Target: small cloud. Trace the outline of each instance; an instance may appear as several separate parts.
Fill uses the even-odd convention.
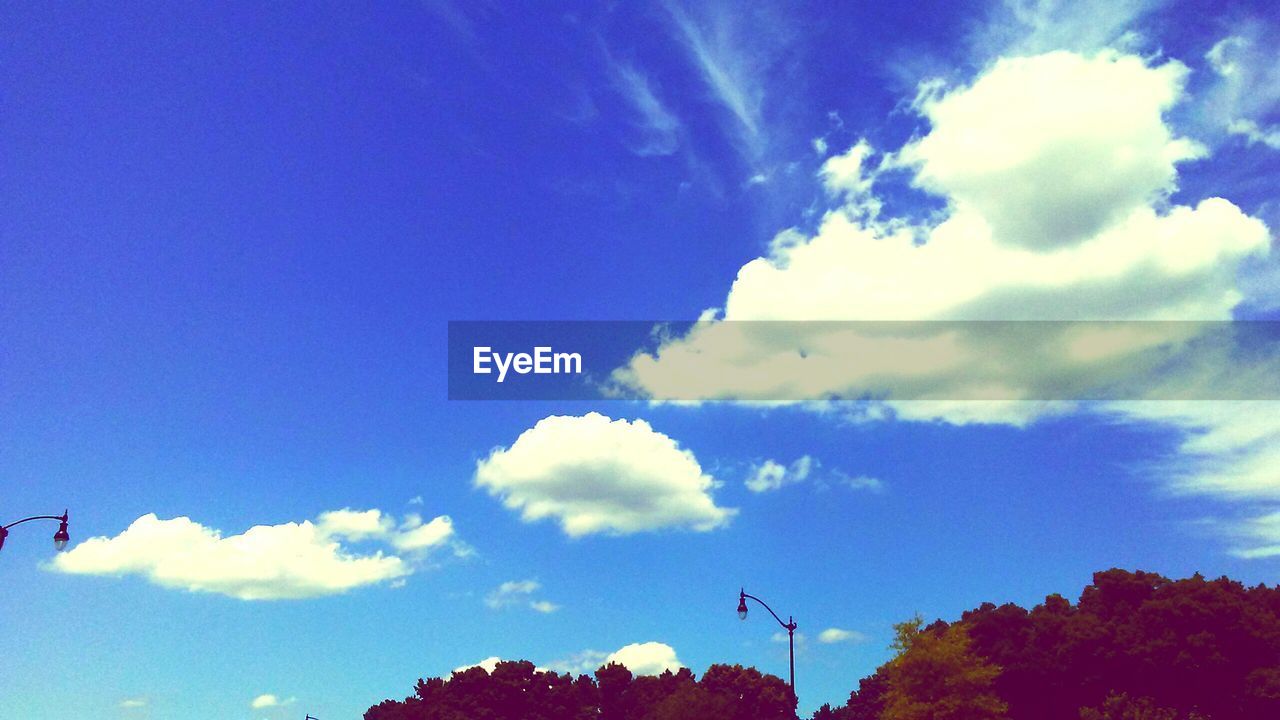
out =
[[[789,637],[787,632],[778,631],[771,635],[770,640],[775,643],[784,644],[789,643]],[[796,645],[801,645],[807,640],[807,636],[801,632],[796,632],[794,635],[794,641]]]
[[[509,581],[503,583],[486,597],[484,602],[490,609],[499,610],[515,606],[522,606],[526,605],[535,611],[546,614],[555,612],[560,606],[546,600],[531,598],[541,587],[540,582],[530,579],[519,581]]]
[[[548,664],[547,669],[559,673],[566,673],[571,675],[590,674],[606,664],[609,653],[593,650],[586,650],[574,654],[565,659],[554,661]]]
[[[473,664],[461,666],[454,669],[453,672],[462,672],[472,668],[482,668],[487,672],[492,673],[498,663],[503,661],[499,656],[491,656]]]
[[[823,137],[817,137],[812,140],[812,146],[816,154],[820,156],[825,156],[827,153],[829,148],[828,141]]]
[[[250,706],[253,709],[261,709],[282,707],[290,705],[297,701],[293,696],[283,700],[274,694],[266,693],[256,697],[251,701]]]
[[[753,467],[745,483],[747,489],[754,493],[761,493],[779,489],[786,485],[794,484],[806,480],[817,463],[811,456],[805,455],[793,462],[787,467],[774,460],[768,459]]]
[[[623,535],[674,528],[705,532],[726,526],[738,511],[716,505],[712,492],[717,482],[703,470],[693,453],[643,420],[613,419],[594,412],[581,416],[548,416],[520,434],[509,447],[499,447],[477,463],[474,483],[502,501],[507,509],[518,512],[525,522],[557,520],[566,535],[575,538],[593,534]]]
[[[862,633],[855,631],[838,628],[829,628],[820,632],[818,636],[818,642],[825,644],[850,643],[860,643],[865,642],[869,639]]]
[[[671,155],[678,149],[680,142],[681,122],[658,97],[649,77],[637,68],[621,63],[614,63],[612,68],[617,89],[630,103],[638,116],[637,129],[643,134],[643,142],[631,148],[634,153],[641,156],[658,156]]]
[[[845,476],[840,479],[841,483],[855,490],[868,490],[872,492],[883,492],[885,488],[884,482],[877,478],[864,475],[851,477]]]
[[[530,607],[534,610],[540,613],[547,614],[552,613],[560,609],[559,605],[543,600],[530,602]]]
[[[424,505],[424,501],[423,496],[419,495],[412,498],[408,501],[408,504],[413,505]]]
[[[403,550],[422,550],[438,546],[453,537],[454,533],[452,519],[446,515],[438,516],[425,524],[417,514],[410,514],[402,524],[399,533],[393,535],[391,539],[393,545],[397,548]]]
[[[118,707],[122,709],[134,709],[146,707],[149,701],[145,698],[139,697],[137,698],[128,698],[120,701]]]

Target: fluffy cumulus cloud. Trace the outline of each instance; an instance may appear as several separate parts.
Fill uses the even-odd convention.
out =
[[[608,655],[603,664],[616,663],[624,666],[637,675],[657,675],[669,670],[675,673],[682,665],[673,647],[659,642],[646,642],[627,645]]]
[[[88,575],[138,575],[161,587],[220,594],[244,600],[296,599],[338,594],[363,586],[400,581],[414,572],[416,563],[438,548],[450,548],[460,553],[467,547],[456,540],[450,519],[442,515],[425,524],[415,515],[398,524],[379,510],[358,511],[345,509],[322,513],[317,520],[256,526],[238,535],[228,535],[186,517],[162,519],[154,514],[143,515],[115,537],[91,537],[55,559],[51,567],[58,572]]]
[[[836,205],[809,231],[780,232],[763,256],[742,265],[719,311],[705,315],[691,330],[638,353],[612,377],[624,389],[653,399],[817,402],[834,398],[889,399],[860,418],[1027,424],[1045,415],[1076,410],[1068,401],[1084,397],[1181,399],[1278,397],[1274,358],[1252,365],[1210,333],[1244,300],[1241,278],[1249,268],[1274,266],[1271,231],[1229,199],[1206,193],[1184,200],[1176,195],[1180,167],[1210,160],[1208,146],[1174,129],[1169,114],[1188,100],[1188,69],[1176,60],[1142,57],[1120,50],[1120,22],[1106,32],[1112,49],[1020,52],[990,63],[967,83],[924,82],[912,105],[928,128],[900,147],[878,151],[864,140],[824,164],[819,177]],[[1279,460],[1271,450],[1280,436],[1273,405],[1243,403],[1133,402],[1105,406],[1119,421],[1168,424],[1185,432],[1184,448],[1160,472],[1177,490],[1272,504],[1280,493]],[[1233,120],[1253,120],[1266,143],[1260,108],[1269,107],[1275,64],[1258,61],[1275,47],[1241,31],[1211,52],[1208,60],[1222,81],[1206,90]],[[926,219],[887,216],[880,189],[895,184],[938,197],[946,207]],[[1270,514],[1234,524],[1243,556],[1267,555],[1278,542]],[[974,320],[1161,321],[1112,326],[1066,323],[980,323]],[[778,484],[787,472],[770,466],[758,479],[760,488]],[[1256,99],[1239,89],[1257,86]]]
[[[1041,250],[1067,247],[1091,238],[1172,191],[1176,174],[1175,163],[1197,157],[1203,152],[1193,141],[1174,137],[1162,116],[1182,94],[1188,68],[1173,60],[1154,67],[1138,57],[1105,52],[1089,57],[1062,51],[1031,57],[1002,59],[969,86],[925,93],[916,104],[933,127],[930,133],[900,151],[900,161],[916,168],[915,183],[950,200],[957,213],[986,223],[995,242]]]
[[[552,613],[559,609],[558,605],[546,600],[534,598],[534,594],[541,590],[541,584],[535,580],[505,581],[485,598],[485,603],[489,608],[497,610],[513,607],[524,606],[544,614]]]
[[[814,233],[785,230],[771,243],[769,253],[742,266],[718,316],[705,317],[691,331],[637,355],[612,377],[624,389],[659,399],[810,400],[871,395],[934,400],[1063,399],[1089,381],[1123,386],[1154,357],[1186,341],[1186,327],[1150,325],[1121,339],[1112,328],[1096,328],[1100,337],[1080,338],[1081,327],[976,324],[971,320],[1227,320],[1243,296],[1236,282],[1242,267],[1265,260],[1271,245],[1267,226],[1224,198],[1210,197],[1185,205],[1171,203],[1178,163],[1198,157],[1201,147],[1169,129],[1164,113],[1184,95],[1185,67],[1106,51],[1088,55],[1059,52],[998,62],[969,84],[949,89],[933,82],[915,103],[931,130],[897,151],[884,154],[873,172],[867,170],[871,148],[863,141],[824,165],[822,180],[842,204],[825,215]],[[882,216],[873,188],[885,174],[907,174],[913,184],[948,201],[941,218],[922,223]],[[1026,332],[1061,333],[1030,338]]]
[[[635,675],[658,675],[667,670],[674,672],[683,666],[674,648],[664,643],[651,641],[629,644],[613,652],[586,650],[576,653],[564,659],[553,661],[538,669],[571,674],[590,674],[601,667],[611,663],[616,663],[625,666]],[[493,656],[476,663],[455,668],[454,673],[477,667],[491,673],[498,663],[504,661],[499,657]]]
[[[682,528],[705,532],[725,525],[737,511],[717,506],[711,494],[717,482],[703,470],[694,454],[643,420],[611,419],[595,412],[582,416],[549,416],[521,434],[509,447],[498,447],[476,465],[475,482],[528,522],[550,519],[558,522],[569,537],[601,533],[620,535],[666,528]]]
[[[951,88],[929,82],[916,103],[931,129],[867,171],[869,146],[863,141],[823,166],[823,181],[842,204],[827,214],[812,234],[786,230],[770,245],[770,253],[742,266],[718,317],[705,318],[686,334],[636,356],[613,376],[620,385],[650,397],[676,399],[808,400],[864,396],[948,400],[1060,399],[1090,380],[1121,385],[1156,352],[1186,342],[1187,328],[1150,324],[1122,339],[1113,329],[1097,329],[1100,336],[1080,337],[1081,328],[1040,324],[1031,331],[1064,333],[1027,338],[1028,326],[975,324],[969,320],[1226,320],[1243,297],[1235,282],[1243,265],[1266,258],[1271,243],[1267,227],[1224,198],[1209,197],[1185,206],[1170,203],[1178,163],[1198,157],[1201,147],[1169,129],[1164,113],[1184,96],[1185,68],[1173,60],[1157,64],[1105,50],[1091,55],[1062,52],[998,61],[969,84]],[[949,207],[939,218],[923,224],[881,215],[873,196],[876,177],[905,171],[914,185],[945,198]],[[803,325],[751,321],[810,320]],[[888,324],[884,320],[935,321]]]
[[[1062,52],[998,62],[969,86],[929,91],[916,104],[933,125],[929,133],[892,154],[888,164],[911,171],[914,184],[943,196],[951,207],[942,222],[922,227],[891,221],[860,221],[842,208],[828,214],[812,237],[789,231],[771,246],[771,254],[743,265],[725,301],[725,320],[1128,319],[1225,319],[1240,297],[1233,285],[1233,268],[1246,257],[1268,251],[1267,228],[1226,200],[1214,197],[1192,206],[1166,206],[1176,179],[1176,163],[1197,156],[1198,145],[1170,131],[1162,115],[1181,96],[1185,67],[1171,61],[1155,67],[1136,57],[1105,53],[1087,57]],[[827,185],[841,191],[866,185],[863,172],[826,173]],[[849,151],[853,169],[865,165],[868,146],[860,142]]]

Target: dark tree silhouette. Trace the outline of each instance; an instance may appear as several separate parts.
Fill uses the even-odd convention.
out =
[[[491,673],[477,666],[453,673],[449,679],[434,678],[418,681],[414,695],[402,701],[387,700],[366,710],[364,720],[795,720],[789,687],[780,678],[736,665],[712,665],[699,681],[687,667],[653,676],[634,677],[626,667],[613,663],[597,669],[594,680],[587,675],[574,676],[536,669],[532,662],[499,662]]]
[[[1112,570],[1096,573],[1075,604],[1056,594],[1030,610],[1011,604],[986,604],[966,613],[954,624],[937,622],[922,632],[940,635],[959,627],[967,634],[969,651],[999,670],[991,685],[1012,720],[1258,720],[1280,717],[1280,589],[1262,585],[1250,588],[1225,578],[1210,581],[1199,575],[1175,581],[1153,573]],[[821,720],[888,720],[885,701],[894,691],[893,665],[914,652],[909,648],[862,682],[844,707],[823,709]]]
[[[1199,575],[1174,581],[1153,573],[1111,570],[1096,573],[1075,604],[1055,594],[1029,610],[1012,604],[983,604],[952,623],[902,624],[896,656],[860,682],[842,707],[822,706],[813,720],[977,719],[1044,720],[1280,720],[1280,587],[1248,587],[1227,579],[1207,580]],[[637,678],[622,665],[609,664],[589,676],[540,671],[528,662],[502,662],[491,673],[475,667],[445,677],[419,680],[412,697],[379,703],[365,712],[365,720],[791,720],[795,717],[788,686],[780,678],[736,665],[712,665],[699,680],[688,669]]]

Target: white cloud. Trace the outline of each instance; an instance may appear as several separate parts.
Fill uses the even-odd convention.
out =
[[[865,475],[860,475],[856,476],[843,476],[839,477],[839,482],[855,490],[867,490],[875,492],[882,492],[885,487],[884,482],[878,478]]]
[[[680,121],[657,96],[648,76],[635,67],[624,63],[612,62],[612,69],[617,89],[630,103],[638,115],[640,120],[637,126],[644,140],[632,147],[633,152],[642,156],[659,156],[672,154],[679,148],[681,127]]]
[[[438,516],[430,521],[424,523],[418,514],[409,514],[397,533],[388,533],[392,543],[399,550],[425,550],[442,545],[455,536],[452,520],[449,516]]]
[[[610,663],[618,663],[628,668],[634,675],[658,675],[667,670],[676,671],[683,665],[672,646],[658,642],[645,642],[627,645],[611,653],[588,649],[574,654],[564,659],[553,661],[537,669],[570,674],[589,674]],[[491,673],[497,663],[502,661],[501,657],[493,656],[476,663],[456,668],[454,673],[473,667],[481,667]]]
[[[1022,56],[1062,49],[1080,52],[1088,52],[1104,48],[1129,49],[1140,37],[1134,29],[1135,24],[1146,14],[1164,4],[1167,0],[1006,0],[993,4],[987,23],[979,27],[972,40],[981,62],[995,55]]]
[[[697,22],[678,4],[671,2],[666,4],[680,36],[685,43],[704,80],[720,102],[733,114],[747,137],[756,138],[762,131],[761,109],[764,101],[763,84],[759,78],[761,54],[744,51],[734,23],[735,16],[718,12],[706,26]]]
[[[1054,52],[1038,56],[1002,59],[970,85],[938,95],[926,95],[917,103],[934,128],[924,138],[902,149],[899,160],[917,168],[915,183],[952,201],[957,214],[973,214],[987,224],[997,242],[1031,248],[1052,249],[1085,241],[1173,190],[1176,162],[1198,157],[1203,151],[1191,141],[1173,136],[1162,115],[1182,94],[1187,68],[1174,60],[1152,68],[1142,58],[1105,51],[1089,57],[1067,52]]]
[[[141,697],[136,698],[128,698],[120,701],[118,707],[122,709],[134,709],[146,707],[148,704],[148,699]]]
[[[501,609],[522,602],[531,594],[537,591],[541,587],[539,583],[533,580],[525,580],[523,581],[509,581],[503,583],[486,598],[485,604],[492,609]]]
[[[343,593],[358,587],[400,580],[414,572],[413,561],[380,550],[357,551],[347,543],[374,541],[421,555],[433,548],[447,544],[453,533],[447,517],[436,518],[432,523],[400,532],[392,519],[377,510],[359,511],[346,509],[322,513],[317,520],[255,526],[241,534],[228,536],[185,517],[162,520],[154,514],[143,515],[115,537],[91,537],[55,559],[51,568],[62,573],[93,575],[138,575],[162,587],[221,594],[244,600],[298,599]],[[432,528],[430,533],[418,532],[423,527]]]
[[[573,654],[566,658],[553,661],[547,665],[547,669],[559,673],[566,673],[571,675],[590,674],[606,664],[606,659],[611,653],[587,649]]]
[[[387,535],[393,526],[392,520],[384,516],[380,510],[355,511],[350,509],[322,512],[317,521],[317,527],[326,535],[345,538],[352,541],[358,541]]]
[[[833,484],[843,485],[852,489],[878,492],[884,490],[884,483],[879,479],[864,475],[852,476],[838,470],[830,470],[822,473],[821,477],[815,477],[816,472],[823,464],[812,456],[804,455],[787,465],[771,459],[766,459],[752,466],[744,483],[748,490],[754,493],[762,493],[777,490],[788,485],[797,484],[814,478],[818,486],[824,489]]]
[[[283,707],[293,704],[297,699],[292,697],[283,700],[274,694],[267,693],[257,696],[251,701],[250,706],[253,709],[262,709]]]
[[[1245,119],[1231,120],[1228,126],[1228,133],[1244,137],[1248,145],[1261,144],[1274,149],[1280,149],[1280,125],[1275,125],[1264,128],[1260,127],[1256,121]]]
[[[848,643],[861,643],[867,641],[867,637],[860,632],[838,628],[828,628],[821,631],[818,636],[818,642],[825,644]]]
[[[1262,559],[1280,556],[1280,511],[1278,511],[1244,521],[1235,528],[1235,533],[1243,538],[1245,544],[1235,548],[1232,553],[1238,557],[1245,559]]]
[[[546,600],[535,600],[530,603],[530,607],[537,612],[545,614],[549,614],[555,612],[560,609],[561,606]]]
[[[487,672],[492,673],[498,663],[504,661],[499,656],[491,656],[473,664],[461,666],[454,669],[453,672],[462,672],[469,669],[477,667],[484,669]]]
[[[813,232],[785,230],[771,243],[768,254],[742,265],[719,313],[706,314],[690,332],[637,355],[613,376],[618,383],[655,399],[813,402],[838,397],[921,397],[934,402],[895,402],[865,415],[865,421],[888,418],[1025,425],[1047,415],[1081,410],[1046,388],[1046,381],[1139,382],[1143,391],[1212,388],[1275,388],[1275,367],[1243,367],[1230,357],[1192,353],[1205,327],[1152,323],[1088,337],[1042,337],[1038,343],[974,331],[926,331],[916,322],[888,340],[844,324],[734,323],[738,321],[1165,320],[1228,321],[1242,299],[1241,272],[1268,263],[1272,235],[1265,224],[1222,197],[1174,203],[1179,163],[1203,156],[1205,148],[1175,132],[1166,115],[1185,98],[1186,66],[1095,47],[1118,44],[1127,22],[1145,11],[1146,3],[1127,3],[1114,14],[1098,6],[1100,35],[1072,44],[1090,51],[1001,58],[964,84],[926,83],[914,106],[930,123],[929,130],[868,171],[869,147],[855,149],[821,176],[826,188],[844,204],[826,214]],[[1181,429],[1187,439],[1179,454],[1158,471],[1179,492],[1199,492],[1272,508],[1280,495],[1280,422],[1273,403],[1116,403],[1103,408],[1127,422],[1156,423]],[[1273,107],[1280,63],[1264,61],[1280,44],[1231,41],[1208,57],[1222,77],[1219,105],[1232,109],[1223,121],[1253,120],[1263,134],[1258,108]],[[866,212],[880,185],[901,175],[945,200],[947,208],[925,222]],[[1264,557],[1280,545],[1269,514],[1236,525],[1243,557]],[[1186,364],[1167,376],[1149,371],[1156,350]],[[1067,7],[1052,3],[1027,11],[1033,26]],[[1238,79],[1255,77],[1256,93]]]
[[[474,481],[529,523],[554,518],[571,538],[598,533],[618,535],[669,528],[708,531],[725,525],[737,511],[717,506],[710,493],[716,481],[704,472],[693,454],[671,438],[653,429],[645,420],[614,420],[594,412],[583,416],[548,416],[520,435],[510,447],[498,447],[478,463]]]
[[[1199,107],[1202,124],[1210,130],[1225,131],[1228,135],[1241,137],[1249,146],[1258,144],[1280,150],[1280,124],[1266,124],[1280,103],[1280,46],[1276,46],[1280,35],[1276,28],[1257,22],[1244,22],[1235,27],[1233,33],[1221,39],[1206,54],[1204,58],[1217,78],[1205,92]]]
[[[667,670],[676,672],[682,665],[673,647],[659,642],[644,642],[625,646],[607,656],[601,664],[618,663],[628,668],[634,675],[658,675]]]
[[[545,600],[535,599],[531,596],[542,588],[540,583],[532,579],[528,580],[504,582],[485,598],[485,603],[489,608],[497,610],[524,605],[538,612],[546,614],[554,612],[559,609],[558,605]]]
[[[827,214],[812,236],[791,229],[778,234],[767,255],[744,264],[730,288],[721,320],[708,319],[654,351],[638,353],[613,379],[658,399],[816,400],[897,388],[899,398],[1012,400],[1061,397],[1042,384],[1063,378],[1114,381],[1110,373],[1134,372],[1133,355],[1187,339],[1176,335],[1138,336],[1102,355],[1041,352],[1073,340],[1066,336],[1030,346],[1015,328],[1001,338],[986,328],[864,327],[738,323],[731,321],[968,320],[1227,320],[1242,297],[1235,280],[1241,267],[1268,254],[1270,239],[1266,226],[1223,198],[1207,198],[1193,206],[1168,204],[1178,160],[1194,154],[1195,144],[1174,135],[1162,115],[1182,94],[1183,66],[1173,61],[1152,67],[1140,58],[1108,52],[1088,56],[1060,53],[998,61],[970,84],[947,91],[938,86],[917,103],[933,128],[894,155],[893,166],[913,172],[917,184],[944,195],[950,208],[940,220],[926,225],[867,217],[862,199]],[[824,175],[830,189],[875,196],[861,167],[869,149],[858,145],[841,166]]]
[[[745,483],[748,490],[755,493],[761,493],[779,489],[786,485],[802,482],[808,478],[815,462],[811,456],[805,455],[787,466],[771,459],[767,459],[753,467]]]
[[[770,636],[771,642],[782,644],[787,644],[794,640],[794,643],[797,647],[805,645],[807,641],[807,635],[802,632],[794,632],[794,639],[787,632],[777,631]]]
[[[870,192],[874,174],[867,171],[867,161],[872,152],[871,147],[864,138],[852,146],[844,153],[827,158],[820,169],[819,174],[827,191],[834,196],[843,197],[848,201],[853,201],[861,198]],[[824,141],[819,152],[825,153],[826,145]]]

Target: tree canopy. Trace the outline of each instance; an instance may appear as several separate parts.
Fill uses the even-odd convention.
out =
[[[365,720],[609,720],[792,720],[795,716],[789,688],[780,678],[738,665],[712,665],[699,680],[686,668],[653,676],[635,676],[625,667],[614,662],[596,670],[594,678],[585,674],[576,676],[537,669],[530,661],[499,662],[491,673],[478,666],[455,672],[447,679],[418,680],[414,695],[402,701],[387,700],[370,708],[364,715]]]
[[[983,604],[950,624],[940,621],[918,631],[929,643],[912,638],[898,648],[898,655],[860,683],[843,708],[827,708],[823,720],[895,720],[904,695],[940,714],[921,717],[940,717],[947,706],[935,693],[939,689],[902,672],[910,657],[917,666],[932,662],[953,677],[969,679],[955,685],[955,691],[972,699],[985,686],[977,680],[995,668],[990,687],[1007,711],[974,717],[1015,720],[1257,720],[1280,717],[1280,589],[1261,585],[1249,588],[1226,578],[1208,580],[1199,575],[1174,581],[1157,574],[1114,569],[1096,573],[1075,604],[1056,594],[1029,610],[1014,604]],[[945,663],[938,644],[960,629],[969,642],[957,641]]]
[[[870,676],[861,679],[844,706],[819,708],[812,720],[1264,720],[1280,717],[1280,588],[1244,585],[1226,578],[1208,580],[1199,575],[1175,581],[1156,574],[1113,569],[1095,574],[1075,604],[1055,594],[1029,610],[1014,604],[983,604],[952,622],[936,621],[926,626],[919,616],[896,626],[895,655]],[[698,679],[688,669],[637,678],[623,665],[610,664],[589,675],[557,674],[524,662],[500,662],[491,673],[479,667],[456,672],[446,679],[419,680],[414,695],[402,701],[385,701],[367,710],[364,720],[790,720],[795,717],[789,689],[782,679],[737,665],[713,665]]]

